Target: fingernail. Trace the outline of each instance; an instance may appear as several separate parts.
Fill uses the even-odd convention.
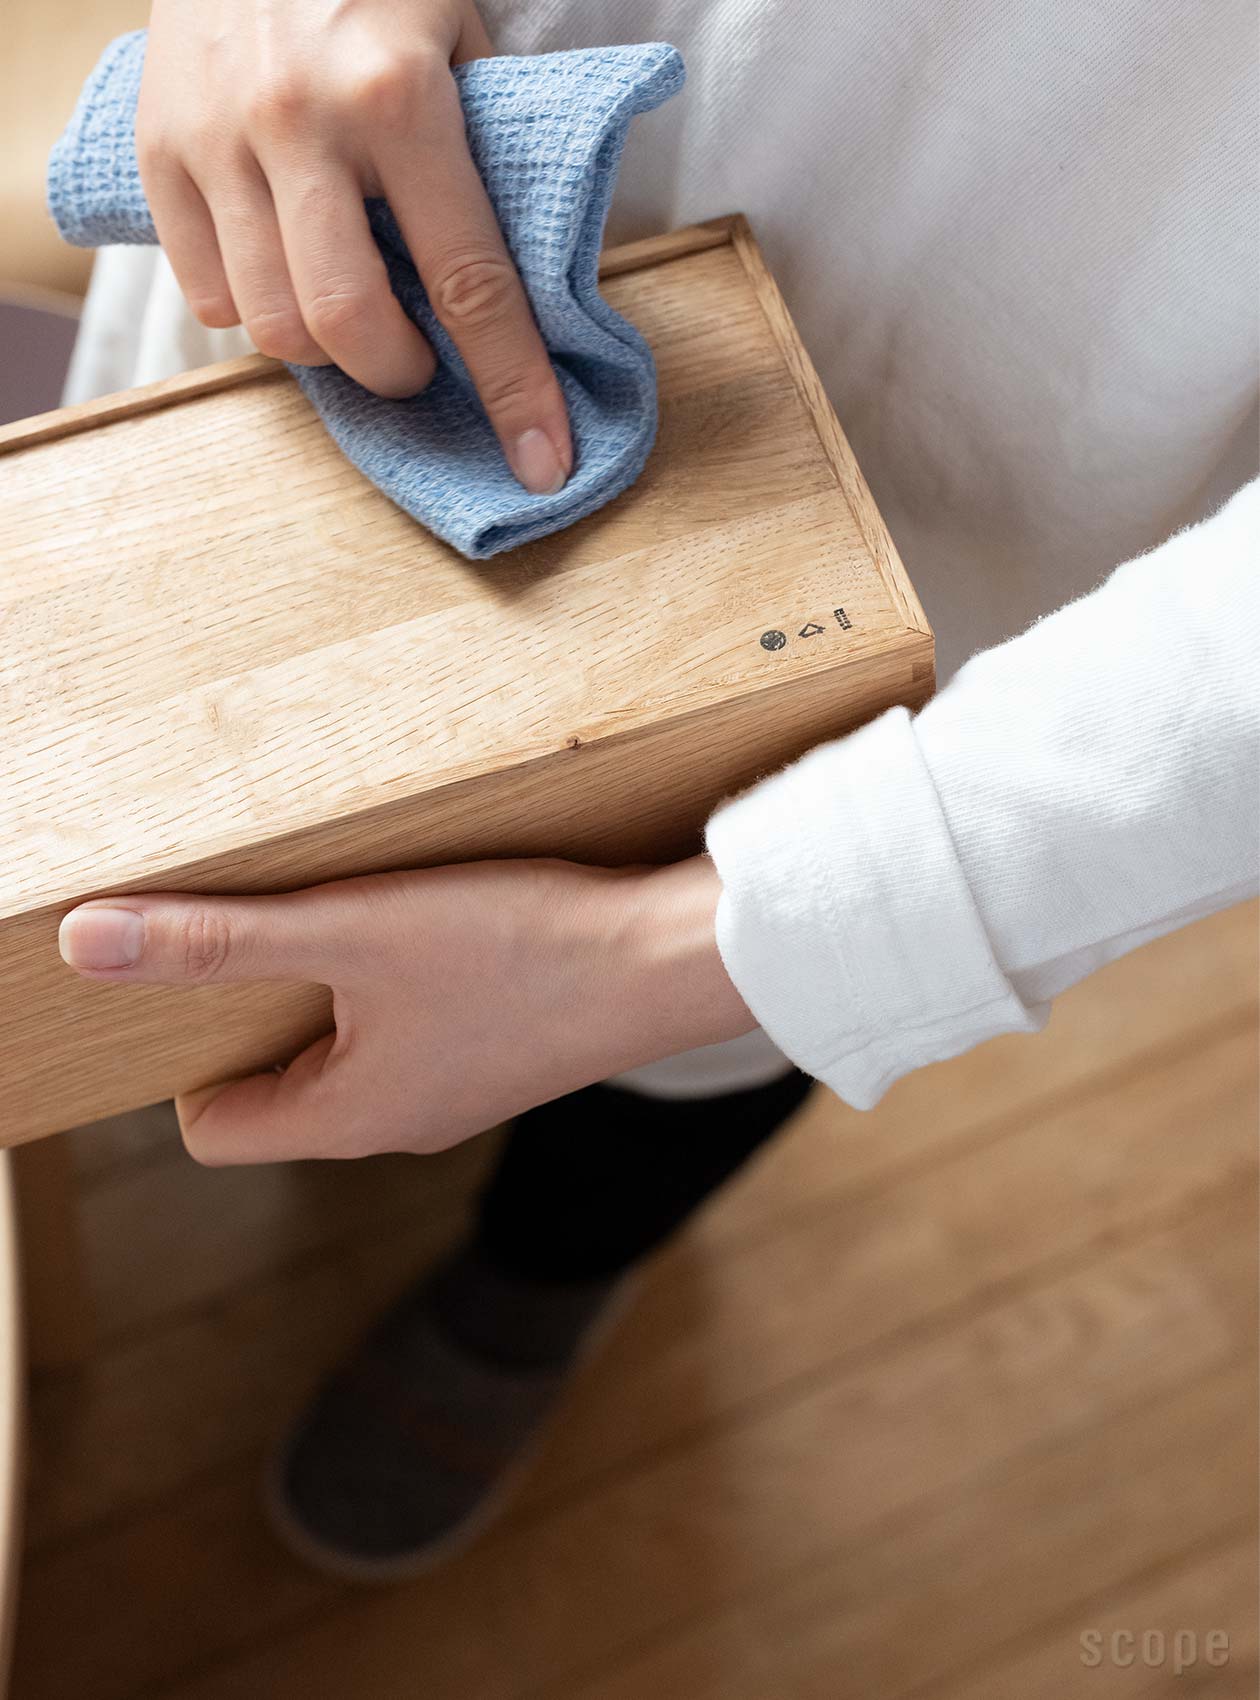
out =
[[[526,489],[535,494],[552,494],[558,492],[566,481],[566,475],[553,444],[546,432],[539,428],[531,428],[517,438],[509,457],[515,477]]]
[[[58,941],[61,957],[71,968],[100,970],[126,968],[134,965],[142,954],[145,937],[145,923],[142,915],[130,910],[106,907],[84,907],[69,913],[61,922]]]

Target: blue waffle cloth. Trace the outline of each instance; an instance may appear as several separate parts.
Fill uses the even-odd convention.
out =
[[[575,470],[555,496],[531,496],[512,477],[461,358],[431,308],[388,206],[378,198],[365,205],[396,296],[439,354],[438,373],[421,396],[400,402],[377,397],[335,367],[290,369],[347,457],[394,502],[469,558],[487,557],[566,527],[610,501],[638,478],[657,430],[655,368],[644,339],[599,297],[597,278],[601,236],[630,120],[674,94],[684,80],[683,62],[673,46],[653,43],[468,62],[455,70],[471,149],[532,304],[567,402],[575,446]],[[48,180],[49,207],[63,237],[73,245],[152,244],[158,240],[141,185],[135,152],[134,123],[145,48],[144,30],[119,37],[107,48],[86,84],[69,125],[51,153]]]

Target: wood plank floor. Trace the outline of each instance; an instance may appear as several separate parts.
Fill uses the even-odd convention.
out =
[[[999,1041],[900,1083],[877,1112],[860,1117],[819,1092],[785,1135],[653,1264],[639,1304],[571,1393],[518,1504],[475,1550],[424,1582],[379,1592],[341,1588],[306,1572],[273,1544],[256,1509],[256,1482],[267,1442],[319,1372],[395,1288],[457,1231],[492,1140],[432,1159],[211,1173],[186,1160],[165,1108],[70,1134],[98,1321],[94,1354],[81,1370],[42,1377],[33,1389],[27,1543],[13,1697],[25,1700],[910,1700],[1062,1700],[1200,1693],[1213,1700],[1257,1694],[1257,910],[1249,905],[1147,947],[1061,999],[1045,1034]],[[1210,1631],[1228,1635],[1228,1662],[1208,1665]],[[1081,1635],[1096,1631],[1102,1663],[1083,1664]]]

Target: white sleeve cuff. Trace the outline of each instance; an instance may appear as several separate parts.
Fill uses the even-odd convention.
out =
[[[908,711],[895,708],[843,741],[823,746],[719,810],[709,822],[706,842],[724,886],[717,913],[717,939],[725,967],[750,1010],[785,1054],[857,1109],[871,1108],[897,1078],[924,1064],[956,1055],[1001,1032],[1038,1030],[1046,1019],[1047,1006],[1025,1006],[1000,968],[967,883]]]

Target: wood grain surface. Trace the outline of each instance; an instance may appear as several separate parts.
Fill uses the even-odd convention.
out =
[[[932,640],[918,603],[745,221],[736,216],[608,254],[605,293],[648,337],[658,360],[662,418],[657,446],[638,485],[580,526],[488,562],[470,563],[417,526],[344,461],[284,368],[256,356],[20,424],[0,443],[0,610],[8,645],[0,702],[9,737],[0,756],[0,1053],[8,1085],[0,1115],[0,1142],[13,1143],[289,1056],[328,1024],[327,994],[313,987],[124,988],[80,982],[56,958],[56,924],[75,901],[120,890],[270,891],[361,872],[489,855],[556,854],[612,863],[686,854],[715,803],[768,770],[894,703],[920,704],[933,689]]]

